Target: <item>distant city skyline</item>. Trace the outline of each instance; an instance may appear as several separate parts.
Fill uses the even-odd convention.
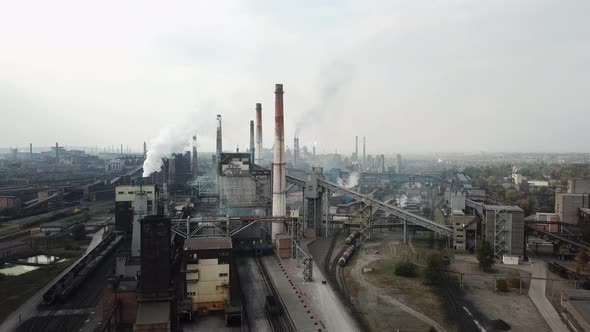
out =
[[[224,151],[245,150],[249,142],[249,121],[254,119],[255,102],[263,103],[264,148],[273,145],[274,83],[284,83],[286,145],[290,146],[297,131],[303,147],[318,142],[318,153],[353,153],[355,136],[367,136],[367,153],[500,152],[587,152],[590,139],[586,68],[590,66],[590,2],[582,1],[384,1],[300,1],[296,3],[276,3],[261,1],[182,1],[162,5],[142,1],[86,3],[59,0],[39,3],[6,2],[0,5],[0,73],[0,107],[1,113],[0,148],[17,147],[28,150],[28,144],[48,146],[57,142],[64,146],[129,146],[138,151],[163,128],[182,128],[178,134],[197,132],[201,151],[214,151],[215,114],[223,115]]]

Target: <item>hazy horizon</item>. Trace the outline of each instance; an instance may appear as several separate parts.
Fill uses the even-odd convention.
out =
[[[363,135],[367,137],[367,154],[395,152],[425,153],[531,152],[586,153],[590,137],[586,69],[590,63],[590,20],[590,3],[582,1],[447,1],[381,1],[304,1],[278,4],[270,1],[180,1],[168,6],[144,1],[84,3],[74,1],[28,2],[6,2],[0,5],[0,72],[1,146],[28,149],[28,145],[90,146],[128,145],[137,151],[163,128],[178,128],[179,136],[198,131],[200,151],[214,151],[215,114],[223,115],[224,151],[246,150],[249,142],[249,121],[253,119],[255,102],[263,103],[264,148],[272,146],[275,82],[284,84],[286,146],[292,146],[294,132],[299,132],[301,146],[318,143],[318,153],[352,153],[357,135],[361,152]]]

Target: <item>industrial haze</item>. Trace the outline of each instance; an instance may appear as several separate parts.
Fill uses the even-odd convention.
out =
[[[108,146],[123,143],[140,152],[143,142],[155,138],[162,127],[179,128],[190,122],[190,129],[199,132],[199,151],[213,151],[215,144],[215,114],[223,114],[225,147],[232,149],[239,145],[245,152],[249,121],[254,119],[254,103],[262,102],[265,137],[272,138],[273,83],[285,83],[285,138],[288,146],[297,130],[303,147],[318,142],[318,153],[353,151],[352,135],[367,136],[367,153],[454,151],[586,151],[590,132],[585,128],[590,116],[587,110],[587,73],[589,62],[590,3],[586,1],[380,1],[298,1],[294,3],[258,1],[189,1],[161,4],[142,1],[81,3],[77,1],[26,2],[6,1],[0,4],[0,73],[0,106],[2,117],[1,146],[37,146],[57,141],[64,145]],[[264,148],[269,149],[273,140],[267,139]]]

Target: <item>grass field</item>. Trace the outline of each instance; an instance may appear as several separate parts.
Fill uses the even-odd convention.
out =
[[[26,301],[55,277],[74,262],[82,254],[82,250],[78,252],[69,252],[70,258],[64,262],[50,266],[42,267],[38,269],[18,276],[10,276],[0,275],[0,308],[0,322],[4,320],[11,312],[17,309],[20,305]]]

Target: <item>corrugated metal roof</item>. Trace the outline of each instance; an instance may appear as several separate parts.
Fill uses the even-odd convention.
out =
[[[232,245],[231,238],[225,237],[223,238],[214,238],[192,239],[187,239],[185,242],[185,250],[205,250],[228,249],[232,249]]]

